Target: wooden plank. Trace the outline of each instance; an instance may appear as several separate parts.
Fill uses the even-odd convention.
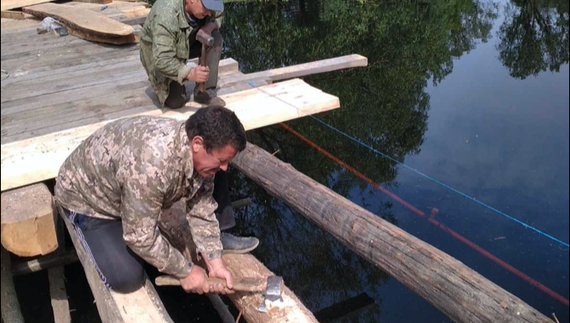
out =
[[[338,98],[312,87],[300,80],[295,79],[288,81],[221,96],[226,102],[228,108],[234,111],[248,130],[337,108],[340,106]],[[1,160],[2,191],[56,177],[59,168],[65,159],[77,146],[84,139],[96,130],[112,120],[85,126],[2,145]],[[194,102],[189,102],[184,108],[177,110],[168,110],[162,111],[158,109],[138,114],[160,116],[185,120],[201,106]]]
[[[89,3],[96,3],[103,4],[107,4],[112,2],[112,0],[73,0],[73,1]]]
[[[47,2],[55,1],[53,0],[2,0],[0,5],[2,11],[12,9],[20,8],[39,4]]]
[[[24,8],[24,12],[32,14],[43,19],[43,18],[50,16],[57,20],[62,24],[67,27],[68,33],[87,40],[113,44],[124,44],[131,43],[136,41],[136,36],[133,27],[116,21],[109,18],[102,14],[96,13],[92,11],[79,8],[70,8],[70,7],[48,3]]]
[[[51,300],[52,307],[54,315],[54,323],[71,323],[70,311],[69,306],[68,298],[65,285],[64,274],[64,266],[58,266],[48,270],[48,276]]]
[[[246,149],[233,160],[233,165],[248,177],[256,182],[272,195],[282,200],[325,230],[362,257],[379,267],[440,310],[455,322],[551,322],[548,318],[518,298],[445,253],[411,235],[374,214],[355,204],[286,164],[255,145],[248,144]]]
[[[12,19],[21,20],[25,19],[24,16],[23,12],[16,11],[4,10],[2,9],[1,13],[1,17],[3,18],[7,18]]]
[[[2,246],[11,252],[19,256],[28,257],[47,254],[52,252],[57,249],[58,245],[54,216],[53,200],[50,192],[45,184],[40,183],[1,193],[1,240]]]
[[[239,82],[246,82],[257,79],[268,79],[274,82],[277,81],[305,76],[315,74],[356,67],[362,67],[367,66],[368,62],[366,57],[355,54],[301,64],[258,72],[246,74],[242,76],[237,76],[223,80],[220,84],[220,86],[224,86],[225,84]]]
[[[173,323],[163,306],[151,283],[145,273],[145,283],[140,289],[132,293],[124,294],[120,294],[110,291],[103,283],[97,271],[94,267],[81,243],[72,223],[68,220],[60,207],[59,212],[64,221],[83,267],[90,287],[96,302],[97,307],[102,323],[123,323],[121,322],[133,323],[137,322],[144,323],[158,322]]]
[[[24,321],[15,289],[11,272],[11,264],[10,255],[2,246],[1,251],[1,301],[1,317],[3,322],[18,323],[24,323]]]

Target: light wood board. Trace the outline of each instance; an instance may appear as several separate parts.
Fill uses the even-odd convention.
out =
[[[49,3],[37,5],[23,8],[23,11],[31,14],[42,19],[49,16],[57,20],[62,24],[67,27],[68,33],[83,39],[99,42],[115,44],[124,44],[136,41],[135,31],[133,27],[114,20],[102,14],[94,12],[90,10],[74,7]]]
[[[228,108],[235,111],[247,130],[261,127],[337,108],[340,106],[338,98],[313,87],[298,79],[288,81],[221,96],[226,102]],[[108,120],[76,128],[2,145],[1,154],[1,187],[2,191],[56,177],[62,163],[73,150],[88,136],[96,130],[112,120]],[[185,120],[201,106],[193,102],[189,102],[186,107],[178,110],[166,110],[154,109],[137,115],[149,115],[173,118],[179,120]]]

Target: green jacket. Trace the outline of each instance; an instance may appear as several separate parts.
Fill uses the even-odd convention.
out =
[[[190,48],[195,40],[195,35],[199,28],[210,21],[216,21],[219,29],[221,25],[221,18],[216,19],[211,16],[199,21],[199,26],[194,28],[189,25],[184,9],[184,0],[158,0],[153,6],[143,26],[140,45],[140,58],[148,76],[149,81],[163,106],[168,95],[170,82],[175,81],[182,85],[187,81],[186,77],[193,67],[186,65],[189,55]]]

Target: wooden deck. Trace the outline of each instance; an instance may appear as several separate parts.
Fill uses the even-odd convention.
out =
[[[58,37],[51,33],[38,34],[36,29],[41,23],[37,20],[21,20],[1,19],[1,66],[2,70],[1,95],[2,192],[55,177],[62,162],[81,141],[102,125],[118,118],[137,115],[156,115],[184,120],[201,106],[191,102],[179,110],[161,109],[140,62],[138,44],[118,46],[93,43],[72,36]],[[219,72],[219,94],[242,121],[247,130],[340,107],[339,99],[323,92],[297,79],[271,84],[274,81],[343,68],[367,65],[366,58],[356,55],[331,62],[313,64],[245,75],[238,70],[238,62],[230,58],[221,61]],[[83,264],[103,321],[140,322],[171,322],[149,281],[137,292],[127,295],[116,295],[103,288],[100,280],[94,272],[91,264],[82,257],[82,246],[75,245]],[[276,309],[272,315],[262,315],[247,311],[243,314],[254,322],[284,322],[288,317]],[[259,295],[241,295],[233,300],[239,308],[253,302],[259,303]],[[253,257],[243,254],[232,267],[251,266]],[[300,307],[290,313],[301,313],[311,321],[315,319],[297,300],[291,303]],[[188,93],[192,93],[193,83],[187,83]],[[260,262],[257,267],[264,268]]]
[[[145,72],[140,63],[138,45],[116,46],[98,44],[82,40],[72,36],[56,37],[50,33],[38,35],[35,29],[40,25],[37,21],[24,20],[18,21],[2,19],[1,40],[2,51],[1,58],[2,70],[9,72],[9,77],[1,81],[1,143],[4,144],[116,118],[158,109],[159,105],[153,92],[150,88]],[[220,78],[238,73],[238,63],[230,59],[222,62],[220,70]]]

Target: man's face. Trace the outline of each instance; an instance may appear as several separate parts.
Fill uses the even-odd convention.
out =
[[[230,145],[227,145],[218,149],[213,149],[209,154],[203,146],[203,142],[201,137],[196,137],[192,140],[193,158],[194,170],[200,175],[205,178],[213,176],[220,170],[226,171],[231,161],[237,154],[237,150]]]
[[[198,19],[202,19],[206,17],[206,16],[210,16],[212,13],[211,11],[205,8],[201,0],[185,0],[185,11],[190,15]]]

